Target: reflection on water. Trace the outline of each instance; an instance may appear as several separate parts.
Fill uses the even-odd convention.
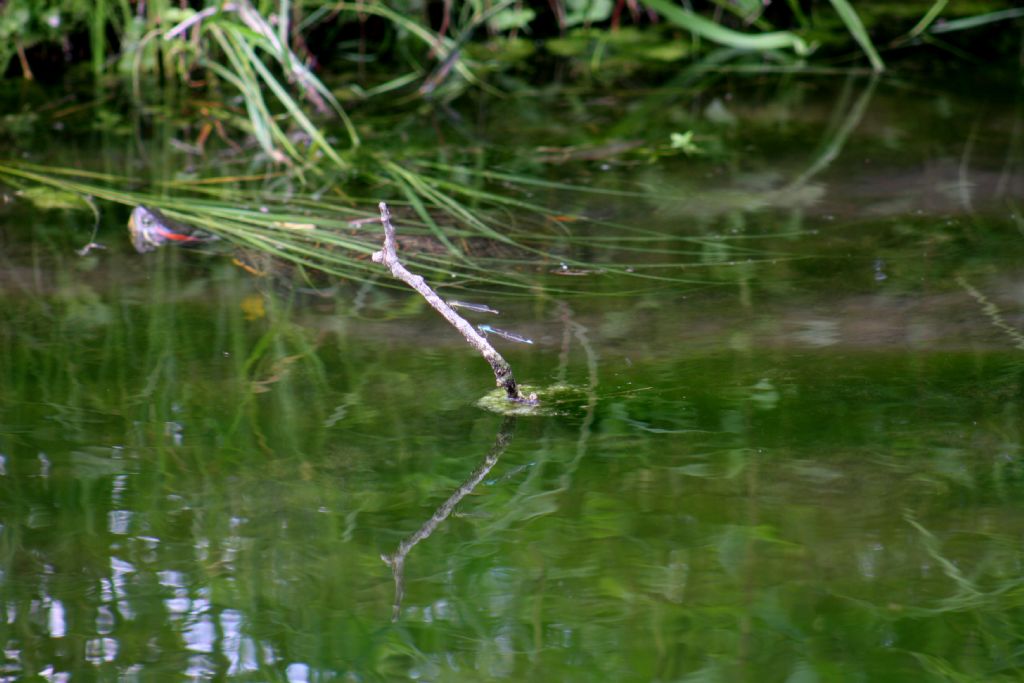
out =
[[[495,303],[535,344],[509,346],[509,360],[524,379],[581,388],[556,414],[512,421],[473,407],[492,382],[486,365],[408,296],[361,285],[332,300],[269,290],[223,260],[171,251],[139,257],[115,248],[75,257],[65,215],[9,208],[0,288],[0,594],[3,680],[213,679],[316,681],[333,679],[684,680],[1015,680],[1022,665],[1022,404],[1019,158],[981,129],[931,135],[968,104],[942,95],[931,113],[900,112],[879,81],[845,80],[824,124],[789,122],[744,158],[605,169],[594,182],[644,183],[651,197],[588,207],[659,236],[641,240],[600,224],[573,225],[584,240],[569,247],[631,262],[630,277],[609,269],[571,278],[545,273],[575,294]],[[725,103],[741,121],[771,111],[738,99]],[[17,238],[12,226],[31,220],[54,223]]]
[[[430,536],[438,526],[449,517],[457,505],[478,486],[489,473],[511,442],[517,417],[508,415],[503,421],[496,438],[495,443],[480,464],[469,476],[417,531],[403,539],[395,551],[380,557],[391,569],[395,583],[395,596],[392,620],[397,621],[400,614],[405,582],[404,567],[407,556],[416,545]]]

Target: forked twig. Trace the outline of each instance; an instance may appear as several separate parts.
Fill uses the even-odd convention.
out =
[[[397,254],[395,229],[391,222],[390,212],[385,202],[380,202],[380,218],[385,234],[382,250],[373,253],[372,260],[387,267],[395,278],[407,284],[420,294],[434,309],[462,334],[469,344],[479,351],[492,368],[498,386],[504,389],[509,400],[521,403],[538,403],[535,394],[525,398],[521,393],[508,363],[494,347],[475,328],[434,292],[422,276],[410,272],[401,262]]]

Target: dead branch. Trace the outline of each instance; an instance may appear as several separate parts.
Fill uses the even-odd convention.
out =
[[[421,276],[412,273],[402,264],[398,256],[394,227],[391,222],[389,210],[385,202],[380,202],[380,218],[385,234],[383,248],[372,255],[372,260],[387,267],[395,278],[407,284],[420,294],[435,310],[460,332],[469,344],[479,351],[492,368],[498,386],[503,388],[510,400],[522,403],[537,403],[536,395],[525,397],[521,394],[509,364],[493,346],[467,321],[463,318],[447,303],[437,295]]]

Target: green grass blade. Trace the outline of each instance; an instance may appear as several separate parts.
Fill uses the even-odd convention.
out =
[[[234,40],[236,45],[278,100],[287,110],[291,116],[324,153],[341,169],[346,170],[350,167],[338,154],[315,125],[307,117],[298,103],[288,93],[259,58],[251,46],[237,33],[241,30],[233,27],[228,34],[235,33]]]
[[[282,147],[291,158],[299,159],[298,151],[276,123],[264,100],[258,79],[251,69],[252,62],[238,50],[237,46],[240,41],[227,30],[215,26],[210,30],[226,55],[233,70],[211,61],[204,61],[204,65],[239,88],[244,100],[254,134],[267,154],[277,161],[284,162],[286,158],[276,146],[274,141]]]
[[[464,258],[464,256],[458,248],[453,245],[446,235],[444,231],[433,218],[422,202],[420,197],[409,184],[406,180],[404,174],[401,174],[399,168],[399,173],[395,178],[395,180],[410,203],[416,213],[420,218],[428,227],[434,235],[445,247],[450,253],[459,258]]]
[[[938,16],[946,6],[949,0],[936,0],[927,12],[908,34],[908,38],[915,38],[926,30]]]
[[[879,73],[885,71],[885,65],[875,48],[862,21],[848,0],[829,0],[844,23],[847,29],[861,47],[872,65],[873,70]]]
[[[409,251],[409,266],[450,289],[468,294],[500,287],[504,296],[527,296],[542,292],[551,296],[571,296],[585,293],[616,297],[676,284],[720,285],[721,276],[712,272],[705,277],[699,275],[716,264],[697,261],[703,251],[679,249],[679,245],[701,240],[630,226],[587,220],[588,229],[577,233],[567,226],[564,234],[551,235],[551,226],[543,222],[523,231],[503,223],[493,215],[493,208],[505,206],[499,197],[481,189],[460,190],[446,174],[425,174],[383,157],[376,157],[378,178],[418,199],[421,215],[441,209],[460,221],[455,227],[443,227],[448,238],[485,235],[522,250],[522,255],[505,253],[482,255],[458,261],[446,253]],[[349,202],[310,196],[290,198],[287,204],[272,204],[260,186],[244,189],[237,186],[230,197],[203,198],[199,189],[172,183],[158,184],[155,190],[140,191],[140,179],[110,174],[87,173],[73,169],[0,161],[0,178],[20,188],[28,181],[128,206],[146,204],[160,208],[170,217],[222,236],[226,246],[248,247],[288,262],[357,282],[379,281],[381,272],[366,256],[380,247],[373,230],[355,230],[347,221],[367,214],[351,208]],[[730,252],[749,253],[748,264],[774,262],[787,255],[729,245]],[[403,231],[407,236],[442,230],[443,222],[404,221]],[[594,277],[585,281],[552,276],[563,261],[568,267],[590,269]],[[585,244],[593,260],[574,258],[575,248]],[[110,224],[110,239],[126,238],[124,228]],[[619,276],[644,284],[638,289],[620,286]],[[626,254],[636,254],[640,262],[624,264],[621,260]],[[532,214],[531,208],[512,197],[513,204]],[[690,262],[676,262],[675,257],[694,257]],[[536,207],[538,218],[551,210]],[[667,261],[653,257],[670,256]]]
[[[971,29],[991,23],[1024,17],[1024,8],[1018,8],[1014,9],[1008,9],[970,17],[949,21],[931,28],[929,32],[933,34],[947,33]]]
[[[450,38],[437,35],[399,12],[393,10],[381,3],[373,4],[342,1],[335,4],[336,9],[349,11],[360,14],[369,14],[378,16],[394,24],[424,42],[431,50],[435,50],[439,61],[443,61],[448,58],[453,50],[457,49],[457,42]],[[457,60],[453,68],[470,83],[478,84],[478,80],[463,60]]]
[[[245,24],[259,35],[259,40],[252,43],[261,47],[275,58],[285,71],[304,88],[311,89],[331,107],[342,121],[349,136],[352,148],[358,147],[361,142],[354,125],[341,105],[330,91],[295,54],[289,47],[288,29],[290,18],[290,1],[282,0],[278,13],[276,36],[264,17],[250,8],[244,10],[239,14]],[[272,41],[276,38],[276,44]]]
[[[796,34],[788,31],[777,31],[753,34],[744,33],[724,27],[696,13],[678,6],[668,0],[645,0],[644,4],[658,13],[668,21],[714,43],[745,50],[758,51],[792,49],[796,54],[801,56],[809,54],[810,49],[806,42]]]
[[[453,197],[437,190],[422,176],[409,172],[393,162],[385,161],[385,167],[393,174],[402,176],[418,193],[455,218],[479,231],[484,236],[508,244],[519,246],[515,241],[483,222],[464,205]]]
[[[107,42],[106,37],[108,6],[108,0],[97,0],[89,15],[90,46],[92,54],[92,65],[94,77],[98,80],[103,76],[104,64],[106,58]]]

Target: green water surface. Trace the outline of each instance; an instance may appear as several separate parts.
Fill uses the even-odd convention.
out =
[[[587,119],[642,139],[645,116],[672,130],[672,118],[698,123],[704,155],[566,160],[537,167],[546,178],[632,195],[539,190],[535,198],[595,220],[566,223],[565,255],[596,261],[590,274],[563,275],[555,262],[526,271],[534,293],[491,291],[502,325],[535,339],[532,346],[499,343],[523,383],[573,387],[552,415],[506,418],[475,406],[493,384],[486,364],[410,292],[350,282],[326,299],[258,282],[223,257],[168,250],[142,256],[130,252],[121,210],[106,212],[99,237],[110,249],[79,257],[92,218],[12,200],[0,213],[3,248],[0,305],[0,680],[481,681],[1020,681],[1024,664],[1024,402],[1024,193],[1020,102],[982,100],[938,87],[861,79],[749,82],[716,100],[668,91],[579,107],[537,102],[516,122],[497,104],[480,135],[495,142],[514,129],[542,144],[578,145]],[[602,266],[627,265],[633,273],[602,272]]]

